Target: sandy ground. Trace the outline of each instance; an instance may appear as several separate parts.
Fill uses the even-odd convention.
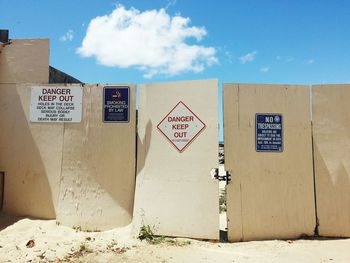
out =
[[[14,219],[0,214],[0,226],[5,229],[0,231],[0,262],[151,262],[218,262],[222,263],[229,262],[263,262],[303,262],[308,263],[343,262],[350,263],[350,239],[307,240],[287,241],[264,241],[233,243],[223,243],[193,240],[189,239],[175,239],[155,245],[149,244],[145,241],[140,241],[131,235],[131,226],[103,232],[83,232],[66,227],[56,225],[55,220],[50,220]]]

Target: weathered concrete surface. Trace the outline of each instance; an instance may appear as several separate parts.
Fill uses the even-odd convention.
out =
[[[132,219],[135,179],[135,145],[136,141],[135,106],[135,85],[128,85],[130,89],[130,123],[103,123],[102,118],[102,107],[103,85],[84,85],[83,118],[82,122],[77,124],[66,123],[64,129],[64,137],[62,157],[62,171],[57,216],[57,221],[65,225],[78,227],[88,230],[103,230],[128,225]]]

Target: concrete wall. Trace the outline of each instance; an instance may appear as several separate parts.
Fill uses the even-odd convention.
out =
[[[349,113],[350,91],[350,85],[321,85],[317,86],[313,86],[313,127],[315,168],[317,212],[319,222],[319,234],[325,236],[350,237],[350,135],[350,117]]]
[[[56,218],[62,224],[93,230],[102,230],[131,223],[133,210],[135,162],[135,86],[131,84],[130,122],[117,124],[102,123],[102,85],[86,85],[83,89],[83,121],[77,124],[29,123],[30,86],[49,82],[49,39],[13,40],[0,51],[0,171],[5,171],[4,211],[15,214],[46,218]],[[282,238],[294,238],[303,234],[312,235],[316,224],[315,219],[309,98],[309,91],[307,86],[224,84],[225,169],[232,172],[232,182],[227,188],[228,224],[230,241]],[[218,184],[210,178],[210,169],[218,166],[217,162],[218,114],[217,81],[212,80],[140,85],[137,187],[135,213],[135,226],[139,227],[143,224],[154,226],[157,234],[217,239],[218,235]],[[350,236],[350,169],[349,116],[347,112],[350,85],[322,85],[313,87],[313,124],[316,196],[320,236]],[[179,101],[184,101],[208,126],[185,151],[179,153],[157,129],[157,125]],[[255,152],[255,113],[282,113],[284,120],[284,151],[280,153]]]
[[[217,181],[211,179],[210,170],[218,166],[218,84],[216,80],[204,80],[202,81],[190,81],[139,85],[139,92],[138,154],[138,166],[136,182],[134,217],[135,230],[138,231],[141,225],[149,225],[154,228],[156,233],[162,235],[217,239],[219,226],[218,185]],[[168,113],[179,101],[183,101],[208,127],[194,140],[192,144],[181,153],[157,130],[157,126]]]
[[[310,113],[309,104],[309,88],[305,86],[273,85],[224,84],[224,117],[225,151],[225,169],[232,172],[232,181],[227,187],[227,201],[228,233],[230,241],[287,238],[296,238],[303,234],[312,235],[315,227],[315,210],[312,155]],[[256,152],[255,147],[255,113],[283,113],[284,125],[284,149],[282,153]]]
[[[103,86],[93,85],[86,85],[83,89],[83,122],[74,124],[29,123],[29,115],[31,84],[0,84],[0,170],[5,172],[5,184],[4,211],[10,213],[45,218],[56,218],[60,223],[71,226],[78,226],[88,230],[103,229],[126,225],[131,222],[133,204],[135,173],[135,85],[130,85],[130,123],[102,123],[102,102]]]
[[[0,83],[48,83],[49,77],[49,39],[18,39],[16,40],[11,40],[10,44],[3,47],[0,53]]]

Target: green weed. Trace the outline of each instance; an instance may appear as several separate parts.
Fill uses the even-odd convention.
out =
[[[155,235],[152,229],[149,225],[148,225],[140,227],[140,231],[138,237],[141,241],[145,240],[149,243],[154,245],[161,244],[165,244],[173,246],[178,246],[182,247],[191,244],[191,241],[187,240],[180,240],[172,238],[168,238],[164,236],[159,236]]]

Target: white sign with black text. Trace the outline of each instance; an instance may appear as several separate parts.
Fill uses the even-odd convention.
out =
[[[68,87],[60,86],[33,86],[31,92],[30,117],[30,122],[66,122],[77,123],[81,122],[82,110],[82,87],[78,86],[72,86]]]

